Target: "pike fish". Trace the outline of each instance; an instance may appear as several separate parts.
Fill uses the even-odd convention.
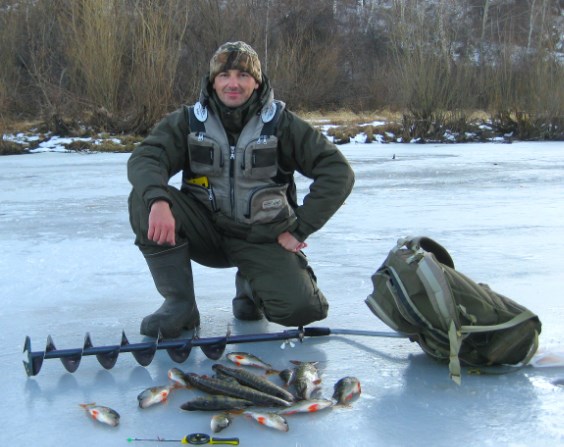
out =
[[[290,406],[291,403],[278,397],[262,392],[250,387],[216,378],[201,376],[194,373],[190,373],[185,375],[187,381],[194,387],[211,394],[222,394],[228,396],[247,400],[252,402],[256,405],[269,406]]]
[[[78,404],[83,408],[84,408],[93,419],[97,421],[114,427],[118,425],[120,420],[120,415],[114,410],[108,407],[104,406],[97,405],[94,403],[89,403],[87,404]]]
[[[227,359],[234,363],[238,366],[248,366],[263,369],[265,370],[267,374],[278,372],[273,369],[271,365],[263,361],[257,357],[251,354],[243,352],[231,352],[226,355]]]
[[[292,402],[296,400],[295,396],[285,389],[273,383],[264,377],[255,374],[244,369],[230,368],[220,364],[214,364],[212,368],[216,374],[224,375],[236,379],[241,384],[255,389],[262,392],[276,396],[289,402]]]
[[[182,409],[188,411],[215,411],[226,410],[243,409],[255,405],[254,403],[248,400],[231,397],[223,395],[215,395],[213,396],[205,396],[196,398],[186,402],[179,407]]]
[[[317,362],[306,362],[292,361],[293,364],[297,365],[294,383],[298,397],[303,400],[309,400],[313,392],[321,388],[321,379],[317,367],[316,368]]]
[[[299,413],[311,413],[320,411],[329,408],[333,406],[333,401],[326,399],[313,399],[309,400],[304,400],[296,403],[289,407],[280,410],[275,413],[282,415],[291,415]]]
[[[166,401],[171,391],[174,387],[173,385],[168,385],[166,386],[159,386],[151,387],[147,389],[140,393],[137,397],[140,408],[146,408],[155,404]]]
[[[287,432],[289,428],[287,421],[284,417],[276,413],[268,412],[246,411],[242,413],[248,417],[253,419],[260,424],[270,428],[273,428],[282,431]]]
[[[336,400],[338,404],[342,405],[346,405],[361,394],[361,388],[360,381],[355,377],[348,376],[340,379],[334,386],[334,392],[332,397]]]
[[[232,421],[232,416],[227,413],[220,413],[215,415],[211,419],[210,426],[213,433],[218,433],[229,426]]]

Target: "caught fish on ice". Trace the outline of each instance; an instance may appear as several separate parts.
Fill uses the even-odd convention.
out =
[[[188,373],[186,377],[191,386],[211,394],[220,394],[250,401],[259,406],[290,406],[292,403],[276,396],[260,391],[233,381],[228,381],[216,378],[201,376],[194,373]]]
[[[277,373],[279,371],[274,370],[271,365],[263,361],[257,357],[251,354],[243,352],[231,352],[226,355],[226,358],[238,366],[248,366],[263,369],[265,370],[267,374],[273,373]]]
[[[83,408],[87,411],[87,412],[93,419],[97,421],[105,424],[114,427],[118,425],[120,420],[120,416],[118,412],[106,406],[101,406],[94,403],[90,403],[86,404],[78,404]]]
[[[253,419],[260,424],[270,428],[285,432],[289,431],[289,426],[287,420],[282,416],[276,413],[268,412],[246,411],[242,414]]]
[[[531,365],[536,368],[553,367],[560,367],[564,366],[564,352],[551,352],[545,351],[543,352],[537,352],[532,358],[529,363]]]
[[[298,397],[303,400],[309,400],[314,392],[321,388],[321,380],[317,366],[316,368],[317,362],[310,362],[290,361],[294,364],[297,365],[294,383]]]
[[[202,396],[186,402],[179,407],[183,410],[190,411],[213,411],[230,410],[243,409],[255,405],[254,403],[248,400],[222,395],[215,395],[213,396]]]
[[[285,387],[289,387],[294,382],[295,378],[296,369],[294,368],[290,369],[289,367],[289,369],[285,369],[279,372],[278,375],[283,382]]]
[[[165,386],[159,386],[151,387],[147,389],[142,392],[137,396],[138,402],[140,408],[146,408],[153,405],[166,401],[170,393],[174,386],[170,385]]]
[[[285,389],[275,384],[264,377],[255,374],[249,371],[242,369],[230,368],[220,364],[214,364],[212,368],[216,374],[223,375],[236,379],[241,384],[255,389],[281,398],[287,401],[292,402],[296,400],[295,396]]]
[[[301,413],[311,413],[321,411],[332,407],[334,403],[328,399],[313,399],[309,400],[304,400],[296,403],[289,407],[280,410],[275,413],[282,415],[291,415]]]
[[[168,370],[167,375],[170,381],[177,387],[183,387],[185,388],[189,386],[189,385],[185,378],[185,373],[181,370],[178,368],[174,367]]]
[[[335,399],[338,404],[342,405],[346,405],[356,398],[361,394],[361,385],[359,379],[351,376],[347,376],[342,378],[335,383],[334,388],[333,399]]]
[[[213,433],[218,433],[226,428],[231,424],[233,417],[227,413],[220,413],[215,415],[211,419],[210,426]]]

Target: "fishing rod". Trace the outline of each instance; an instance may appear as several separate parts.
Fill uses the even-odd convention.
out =
[[[200,347],[203,353],[212,360],[217,360],[223,355],[227,344],[233,344],[282,340],[289,343],[293,338],[302,341],[306,337],[316,337],[333,335],[349,335],[379,337],[406,338],[407,335],[394,332],[387,332],[345,329],[332,329],[325,327],[301,327],[273,333],[265,333],[232,335],[227,331],[226,336],[201,338],[196,335],[190,338],[168,340],[162,338],[160,332],[156,340],[134,343],[130,343],[123,331],[120,345],[93,346],[89,332],[85,336],[83,348],[63,349],[57,349],[51,336],[47,336],[47,343],[44,351],[32,351],[30,337],[26,335],[23,352],[27,354],[27,361],[23,361],[24,368],[28,376],[36,376],[40,371],[44,360],[58,358],[68,372],[73,373],[77,370],[83,356],[95,356],[104,369],[112,369],[121,353],[130,352],[141,366],[149,366],[158,350],[166,350],[171,359],[177,363],[183,363],[188,357],[193,347]]]
[[[203,433],[193,433],[183,437],[182,439],[167,439],[158,437],[156,438],[127,438],[128,442],[142,441],[143,442],[174,442],[184,444],[199,445],[210,444],[239,445],[239,438],[215,438]]]

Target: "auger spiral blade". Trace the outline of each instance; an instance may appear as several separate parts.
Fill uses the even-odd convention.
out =
[[[120,345],[110,346],[106,347],[103,352],[97,352],[97,348],[94,347],[91,341],[90,335],[88,332],[85,337],[84,345],[83,350],[83,355],[87,355],[89,352],[93,351],[95,354],[97,359],[101,366],[107,370],[112,369],[117,361],[120,351]]]
[[[180,346],[174,347],[166,348],[167,353],[172,360],[177,363],[183,363],[188,357],[191,352],[192,348],[192,339],[188,339],[183,342]]]
[[[75,372],[78,368],[83,355],[83,350],[70,350],[67,355],[59,357],[61,362],[67,371],[71,373]],[[49,335],[47,340],[46,351],[47,354],[57,350],[52,339],[50,335]]]
[[[26,336],[24,344],[23,352],[27,354],[28,361],[23,360],[23,364],[27,375],[29,376],[33,376],[38,374],[41,368],[44,358],[44,353],[40,352],[40,353],[35,352],[35,353],[31,351],[31,341],[29,336]]]
[[[154,357],[162,337],[159,331],[157,340],[153,342],[146,342],[138,343],[134,345],[130,344],[124,332],[122,332],[122,340],[120,348],[120,352],[131,352],[138,363],[142,366],[148,366],[152,361]]]
[[[199,337],[195,337],[193,343],[199,346],[204,354],[210,359],[214,360],[218,360],[223,354],[226,348],[227,342],[227,335],[224,337],[218,338],[217,342],[213,342],[209,343],[210,339],[206,340],[206,343],[198,344]]]

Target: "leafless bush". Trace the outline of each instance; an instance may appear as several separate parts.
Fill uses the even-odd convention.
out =
[[[70,1],[60,17],[59,25],[65,36],[65,51],[70,67],[67,77],[73,85],[73,91],[93,108],[109,111],[104,116],[98,115],[98,120],[95,124],[102,129],[115,129],[115,124],[111,117],[119,112],[119,95],[124,69],[123,59],[125,50],[125,38],[127,19],[121,6],[123,2],[116,0],[84,0],[79,2]]]
[[[564,139],[564,65],[557,59],[558,36],[554,35],[553,30],[546,18],[551,3],[543,0],[537,3],[533,2],[529,14],[529,30],[526,47],[516,45],[512,34],[508,31],[504,31],[502,43],[497,52],[497,63],[491,65],[485,69],[488,74],[486,83],[491,92],[490,108],[494,125],[499,131],[518,139],[552,139],[559,140]]]
[[[0,79],[6,87],[0,113],[15,119],[42,119],[55,131],[72,130],[77,120],[99,130],[145,133],[158,119],[183,102],[193,102],[198,96],[201,76],[206,73],[212,52],[227,40],[245,40],[258,51],[266,73],[270,76],[277,96],[294,109],[327,111],[345,108],[372,110],[379,107],[404,112],[411,129],[422,135],[433,135],[446,127],[463,128],[466,111],[476,108],[489,111],[499,125],[521,129],[518,135],[535,135],[539,138],[559,138],[562,133],[563,67],[553,57],[563,46],[561,5],[551,0],[501,2],[490,0],[388,0],[384,1],[328,0],[22,0],[0,2]]]
[[[277,3],[273,13],[276,17],[271,26],[271,42],[268,61],[268,69],[277,93],[293,108],[320,108],[327,109],[338,108],[343,95],[347,94],[344,84],[346,64],[340,35],[336,31],[339,24],[335,17],[331,2],[322,0],[298,1],[287,0]]]
[[[61,114],[70,103],[68,92],[64,83],[65,61],[63,57],[61,33],[57,25],[58,13],[64,5],[61,0],[54,0],[47,2],[21,2],[13,5],[1,14],[8,14],[10,22],[8,32],[13,34],[9,37],[12,53],[4,62],[8,65],[12,75],[5,79],[9,91],[14,92],[15,97],[12,103],[16,114],[33,117]]]
[[[188,16],[188,11],[183,7],[186,2],[182,0],[170,0],[164,3],[158,0],[135,1],[133,37],[131,44],[131,70],[128,83],[131,93],[131,108],[137,111],[128,125],[128,130],[139,133],[145,133],[160,118],[167,112],[173,95],[175,76],[182,49],[180,45],[186,31]]]
[[[392,50],[395,62],[395,75],[392,82],[398,94],[400,103],[406,111],[404,118],[404,137],[412,138],[421,137],[435,138],[451,124],[459,125],[464,116],[459,111],[464,108],[471,108],[472,99],[470,95],[472,78],[471,67],[463,61],[456,61],[452,54],[456,39],[456,29],[448,24],[448,10],[439,10],[437,16],[431,16],[424,2],[412,2],[411,8],[405,1],[398,1],[391,13],[397,24],[392,33]],[[453,112],[457,115],[456,119],[451,119]]]

